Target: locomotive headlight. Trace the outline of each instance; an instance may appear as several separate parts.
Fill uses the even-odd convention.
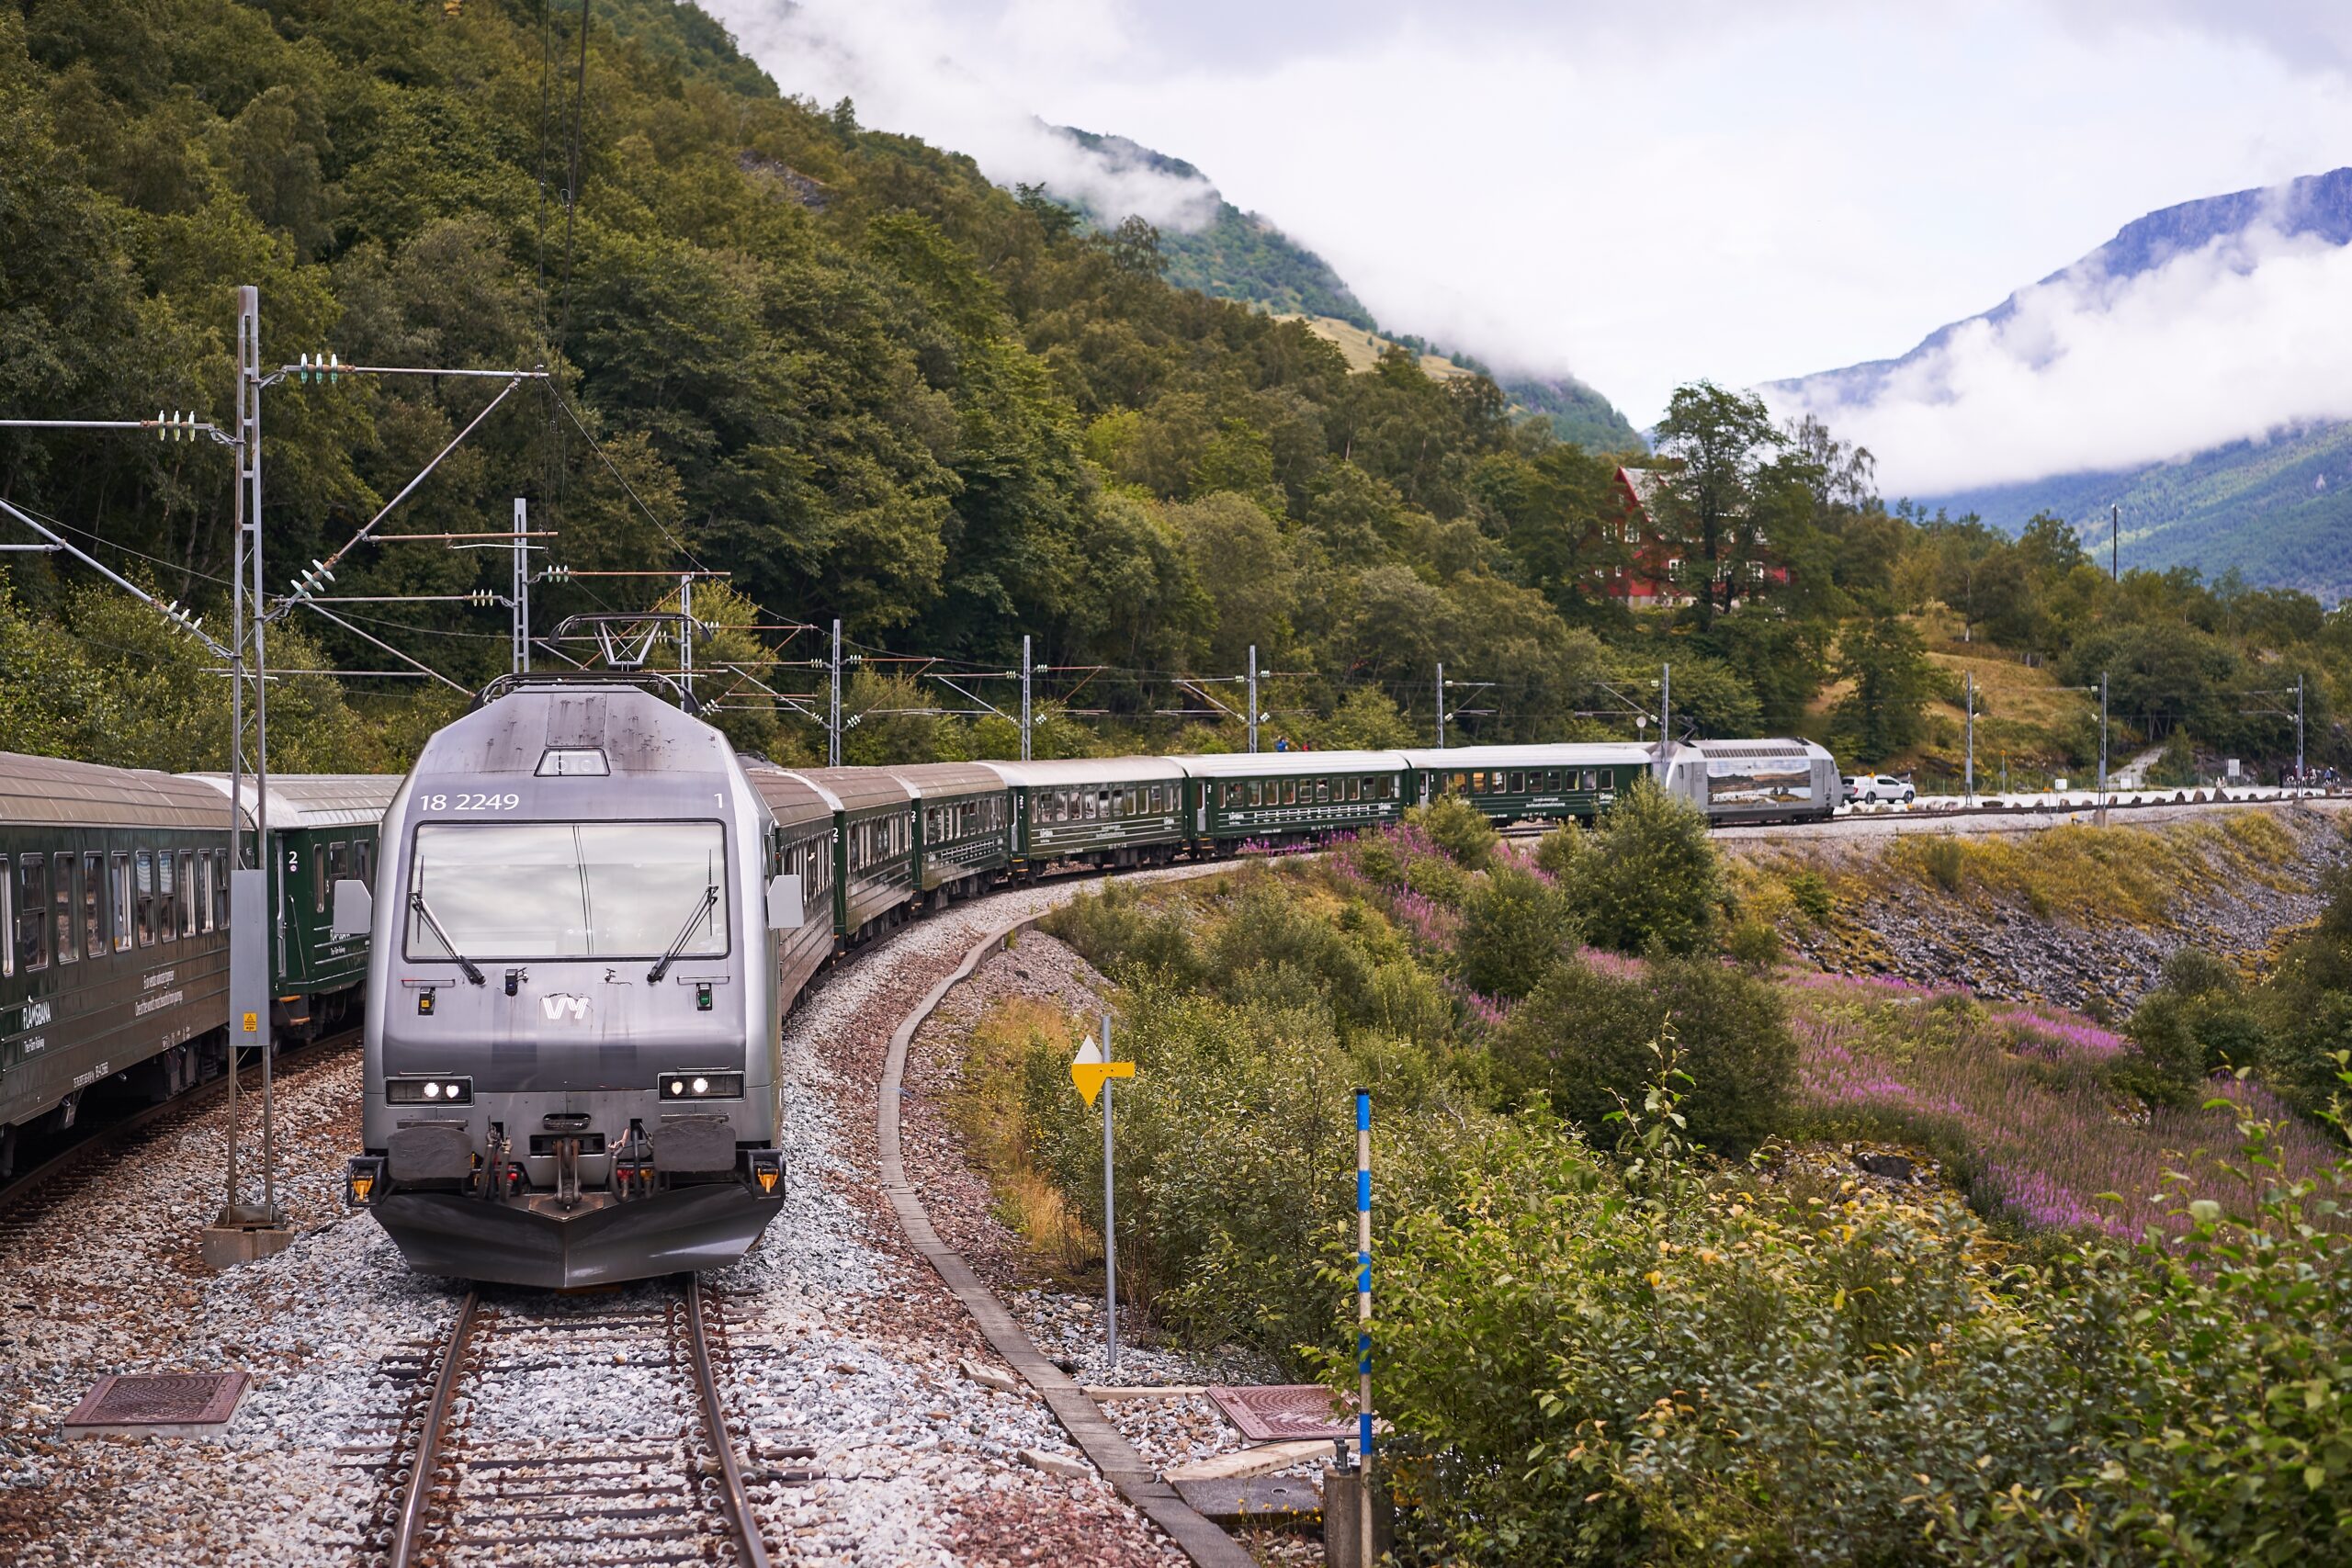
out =
[[[666,1073],[661,1079],[659,1092],[663,1099],[720,1100],[743,1098],[745,1076],[741,1072]]]
[[[472,1097],[472,1085],[470,1077],[443,1077],[439,1078],[389,1078],[385,1085],[386,1100],[392,1104],[470,1104]]]

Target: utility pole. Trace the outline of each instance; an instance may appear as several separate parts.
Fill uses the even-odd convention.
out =
[[[530,668],[528,590],[531,577],[527,542],[527,502],[520,495],[513,500],[513,569],[511,600],[511,668],[514,674],[526,673]]]
[[[2296,769],[2298,794],[2301,793],[2303,777],[2305,773],[2305,676],[2300,671],[2297,676],[2296,694],[2297,698],[2296,724],[2297,731],[2297,755]]]
[[[2101,714],[2098,789],[2100,820],[2104,822],[2109,761],[2109,673],[2103,670],[2100,682]]]
[[[1443,750],[1446,746],[1446,724],[1444,665],[1442,661],[1439,661],[1436,666],[1436,747]]]
[[[1663,663],[1661,668],[1658,757],[1657,781],[1663,785],[1667,780],[1670,760],[1670,662]]]
[[[680,611],[682,618],[680,630],[682,677],[685,711],[694,712],[694,668],[695,624],[692,617],[691,587],[693,579],[691,573],[681,573],[679,581]]]
[[[258,286],[243,286],[238,288],[241,400],[239,459],[247,491],[243,523],[250,532],[251,613],[255,724],[254,761],[256,865],[269,853],[266,718],[266,599],[264,592],[263,488],[261,434],[261,350]],[[258,978],[258,993],[243,1011],[259,1010],[264,1175],[262,1228],[283,1233],[286,1218],[275,1201],[274,1051],[267,1016],[269,956],[277,944],[285,878],[278,874],[279,897],[266,897],[258,930],[249,933],[259,948],[245,966],[235,962],[236,923],[232,922],[232,992],[242,976],[249,992]],[[232,1067],[234,1071],[234,1044],[242,1030],[232,1030]],[[263,887],[268,887],[267,875],[282,868],[266,867]],[[232,993],[232,1011],[240,1006]]]
[[[1247,686],[1248,715],[1247,719],[1247,750],[1253,755],[1259,750],[1258,728],[1260,720],[1260,708],[1258,686],[1257,646],[1250,645]]]
[[[1032,684],[1033,666],[1032,637],[1030,634],[1023,634],[1021,681],[1020,757],[1025,762],[1032,758]]]
[[[831,622],[831,644],[830,664],[830,703],[828,730],[828,766],[840,767],[842,759],[841,694],[841,621],[837,618]]]
[[[2111,581],[2120,582],[2120,503],[2111,505]]]
[[[1973,671],[1965,673],[1965,724],[1964,800],[1967,804],[1973,805]]]

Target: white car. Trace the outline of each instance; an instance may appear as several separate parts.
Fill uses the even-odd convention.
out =
[[[1912,784],[1892,775],[1849,775],[1844,781],[1844,797],[1849,804],[1891,802],[1911,803],[1917,794]]]

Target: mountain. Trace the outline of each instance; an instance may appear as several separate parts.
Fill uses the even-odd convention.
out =
[[[1218,298],[1256,305],[1276,314],[1333,318],[1368,331],[1376,330],[1374,320],[1329,265],[1258,214],[1243,212],[1223,198],[1196,166],[1120,136],[1091,132],[1072,127],[1054,127],[1057,133],[1083,147],[1114,171],[1141,170],[1182,181],[1199,181],[1212,217],[1193,231],[1166,225],[1159,230],[1159,250],[1169,265],[1165,275],[1170,283]],[[1068,201],[1096,226],[1108,227],[1085,202]]]
[[[2086,537],[2107,538],[2110,506],[2122,509],[2122,551],[2129,564],[2161,570],[2186,565],[2213,577],[2233,570],[2253,583],[2301,588],[2330,600],[2352,593],[2352,423],[2315,421],[2287,424],[2261,439],[2230,441],[2162,461],[2059,473],[2031,480],[1968,486],[1913,498],[1928,508],[1977,514],[2012,531],[2038,512],[2049,511],[2074,522]],[[2164,208],[2126,224],[2106,243],[1979,315],[1939,328],[1904,355],[1766,384],[1761,389],[1776,408],[1808,407],[1837,426],[1841,411],[1865,410],[1896,386],[1931,404],[1953,396],[1943,361],[1968,333],[2017,322],[2037,290],[2063,288],[2095,310],[2171,263],[2212,246],[2216,270],[2244,276],[2268,254],[2268,245],[2241,243],[2257,232],[2312,248],[2352,245],[2352,167],[2275,186],[2240,191]],[[2183,385],[2203,367],[2182,364]]]
[[[1446,354],[1417,336],[1384,331],[1331,265],[1260,214],[1244,212],[1227,201],[1196,166],[1120,136],[1054,126],[1115,172],[1133,169],[1200,184],[1207,220],[1192,231],[1163,225],[1158,234],[1168,282],[1216,298],[1250,304],[1275,315],[1307,317],[1314,331],[1339,344],[1359,368],[1367,368],[1381,348],[1393,344],[1419,353],[1430,374],[1472,373],[1492,375],[1520,413],[1548,416],[1558,437],[1595,450],[1639,449],[1645,445],[1638,432],[1603,395],[1570,376],[1502,378],[1465,354]],[[1109,226],[1087,203],[1056,191],[1054,196],[1098,227]]]

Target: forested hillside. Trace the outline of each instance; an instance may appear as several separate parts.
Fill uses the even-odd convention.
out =
[[[1626,735],[1670,660],[1679,727],[1721,734],[1807,728],[1868,761],[1933,754],[1944,679],[1919,628],[1998,543],[1888,514],[1833,432],[1775,428],[1752,400],[1698,386],[1659,428],[1660,529],[1697,604],[1637,615],[1610,592],[1631,565],[1611,460],[1562,442],[1480,375],[1434,382],[1404,353],[1359,374],[1302,326],[1171,285],[1159,236],[1140,222],[1090,233],[1060,205],[992,187],[967,157],[859,126],[854,108],[783,99],[702,12],[664,0],[598,0],[583,51],[575,10],[495,0],[196,0],[170,10],[104,0],[0,7],[0,410],[41,417],[134,417],[177,407],[227,418],[233,286],[261,287],[266,364],[328,350],[358,365],[548,366],[556,391],[518,390],[394,513],[391,534],[502,529],[523,494],[559,561],[582,573],[709,567],[735,574],[694,607],[732,627],[703,656],[729,667],[702,689],[742,744],[805,757],[820,733],[769,695],[814,690],[818,637],[777,628],[842,617],[852,651],[850,755],[860,760],[1010,750],[1011,726],[929,711],[973,704],[884,654],[931,657],[1001,706],[1024,632],[1045,665],[1046,749],[1238,745],[1240,732],[1175,676],[1233,677],[1257,648],[1275,733],[1313,744],[1396,742],[1430,734],[1435,664],[1458,682],[1453,739]],[[13,554],[0,618],[0,727],[13,745],[125,761],[216,761],[226,696],[208,654],[77,565]],[[206,445],[21,431],[0,434],[0,495],[76,531],[102,558],[222,622],[231,506],[226,457]],[[481,381],[345,379],[268,393],[266,530],[273,591],[351,536],[487,403]],[[2273,616],[2176,581],[2098,590],[2052,541],[2019,590],[2033,616],[1977,616],[1975,652],[2053,665],[2124,626],[2195,626],[2237,671],[2337,670],[2335,636],[2307,602]],[[423,682],[290,674],[273,711],[272,751],[316,766],[392,766],[458,694]],[[504,612],[446,601],[341,605],[344,620],[473,689],[506,664]],[[507,584],[503,553],[368,545],[338,572],[336,595],[452,595]],[[299,611],[272,632],[278,668],[383,671],[398,655]],[[537,592],[534,622],[659,601],[659,580],[584,577]],[[2256,755],[2278,755],[2281,734],[2215,695],[2201,707],[2147,706],[2151,732],[2204,724]],[[2042,724],[2032,739],[2052,757],[2081,754],[2080,732]]]
[[[1980,513],[1989,522],[2014,531],[2038,511],[2073,519],[2087,536],[2103,536],[2112,507],[2120,508],[2123,554],[2135,564],[2161,570],[2188,566],[2215,576],[2233,571],[2259,585],[2294,587],[2333,604],[2352,594],[2352,425],[2326,424],[2306,431],[2283,432],[2264,442],[2237,442],[2185,458],[2118,473],[2075,474],[1930,498],[1924,504]]]

